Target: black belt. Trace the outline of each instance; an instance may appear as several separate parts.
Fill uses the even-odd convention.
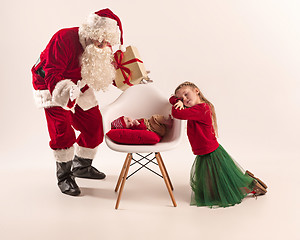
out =
[[[36,70],[36,73],[43,78],[45,77],[45,72],[41,66],[40,68]]]
[[[42,66],[36,70],[36,74],[37,74],[43,78],[45,77],[45,72],[42,67]],[[40,62],[40,57],[35,64],[35,68]]]

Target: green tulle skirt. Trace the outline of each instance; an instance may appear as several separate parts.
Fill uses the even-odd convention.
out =
[[[248,192],[253,190],[254,183],[253,179],[246,174],[245,176],[243,169],[236,163],[234,161],[221,145],[213,152],[205,155],[197,155],[191,170],[190,177],[190,183],[192,190],[191,205],[215,207],[228,207],[240,203],[244,197],[248,194]]]

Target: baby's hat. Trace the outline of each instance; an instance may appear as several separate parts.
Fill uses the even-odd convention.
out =
[[[126,128],[126,124],[124,118],[124,116],[122,116],[118,118],[111,123],[111,129],[122,129]]]

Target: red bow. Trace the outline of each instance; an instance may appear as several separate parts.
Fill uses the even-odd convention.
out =
[[[124,78],[124,79],[123,83],[129,85],[129,86],[133,86],[134,85],[130,83],[131,75],[131,70],[128,68],[123,65],[125,65],[130,64],[135,62],[139,62],[143,63],[142,61],[136,58],[130,60],[126,62],[122,62],[124,55],[125,54],[121,51],[119,50],[115,52],[114,57],[116,65],[115,67],[116,69],[120,69]]]

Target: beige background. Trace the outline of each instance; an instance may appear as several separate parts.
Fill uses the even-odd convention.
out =
[[[0,110],[1,114],[0,137],[1,166],[0,171],[1,192],[0,205],[0,239],[61,239],[68,237],[75,239],[115,239],[119,237],[126,239],[160,239],[164,237],[176,239],[189,238],[218,239],[300,239],[297,231],[299,212],[298,174],[299,170],[300,74],[300,29],[300,1],[260,0],[245,1],[241,0],[153,1],[92,1],[61,0],[43,1],[28,0],[2,3],[0,11],[1,39],[0,49],[1,77]],[[79,26],[89,13],[109,6],[121,18],[124,31],[124,45],[136,45],[155,84],[169,97],[177,85],[185,80],[194,81],[216,107],[220,136],[219,141],[240,164],[265,180],[269,186],[269,193],[256,201],[248,197],[242,204],[231,208],[214,210],[189,206],[189,171],[194,159],[185,136],[179,149],[162,154],[174,184],[178,208],[173,208],[162,181],[154,176],[143,171],[126,184],[119,211],[113,210],[116,197],[113,190],[124,156],[111,151],[102,143],[94,164],[109,175],[103,182],[78,180],[84,196],[74,199],[60,194],[56,185],[54,160],[48,145],[49,139],[43,112],[35,107],[32,95],[31,68],[53,34],[61,28]],[[106,93],[98,92],[97,97],[102,107],[113,101],[122,92],[112,86]],[[133,230],[137,224],[139,230]]]

